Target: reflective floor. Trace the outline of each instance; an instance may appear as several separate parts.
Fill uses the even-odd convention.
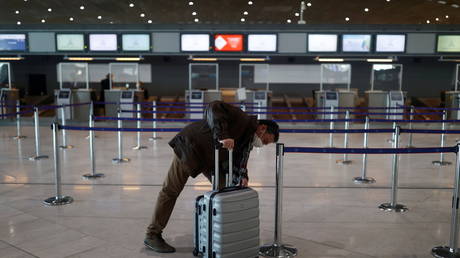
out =
[[[63,193],[74,198],[74,203],[65,206],[55,207],[44,206],[41,201],[55,195],[51,130],[46,126],[41,127],[41,153],[51,158],[32,162],[28,158],[35,155],[33,127],[25,126],[22,133],[29,137],[20,141],[10,138],[16,134],[14,125],[0,126],[0,257],[192,257],[194,198],[211,188],[203,176],[190,180],[179,199],[169,224],[165,231],[165,238],[178,249],[176,253],[160,255],[143,247],[144,230],[149,222],[157,195],[172,158],[172,152],[167,143],[174,133],[160,133],[161,139],[154,142],[147,141],[151,133],[142,134],[142,143],[149,149],[131,150],[136,144],[136,133],[124,133],[124,156],[132,160],[128,163],[112,165],[112,159],[118,156],[116,132],[97,132],[96,145],[96,172],[105,174],[105,178],[89,181],[81,177],[90,171],[87,132],[76,131],[68,132],[68,144],[74,145],[73,149],[60,150],[62,171]],[[410,210],[405,213],[383,212],[376,207],[390,201],[392,155],[369,155],[367,174],[377,182],[370,185],[355,185],[352,178],[361,175],[362,155],[350,155],[353,164],[344,165],[335,162],[344,155],[320,154],[298,154],[286,153],[284,161],[284,185],[283,242],[298,247],[298,257],[387,257],[397,258],[432,257],[430,251],[434,246],[449,244],[452,188],[454,178],[455,158],[454,154],[446,154],[444,159],[454,164],[442,167],[432,165],[432,161],[441,159],[439,154],[400,155],[398,202],[407,206]],[[273,241],[275,185],[275,144],[252,152],[249,164],[250,184],[259,192],[261,203],[261,245]],[[328,135],[312,134],[282,134],[279,140],[288,146],[317,147],[328,145]],[[434,147],[440,145],[440,135],[414,135],[413,142],[417,147]],[[369,147],[391,147],[389,134],[374,134],[369,136]],[[362,147],[363,136],[354,133],[350,138],[350,147]],[[453,146],[458,136],[448,134],[445,145]],[[342,147],[343,135],[334,135],[334,146]],[[401,146],[407,146],[408,135],[401,135]]]

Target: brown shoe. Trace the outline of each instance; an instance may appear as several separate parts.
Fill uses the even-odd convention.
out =
[[[175,248],[167,243],[166,243],[161,234],[148,234],[145,239],[144,241],[144,245],[149,248],[159,253],[173,253],[175,252]]]

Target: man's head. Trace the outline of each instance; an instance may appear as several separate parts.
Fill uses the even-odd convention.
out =
[[[271,120],[258,120],[258,124],[256,132],[256,136],[262,141],[263,145],[267,145],[268,144],[277,142],[279,138],[279,127],[277,123]]]

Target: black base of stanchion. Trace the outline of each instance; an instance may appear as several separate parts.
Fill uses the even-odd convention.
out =
[[[128,158],[124,158],[118,159],[120,158],[114,158],[113,160],[112,158],[112,163],[117,164],[129,162],[131,160]]]
[[[373,178],[369,177],[355,177],[353,180],[354,183],[359,184],[371,184],[376,182],[377,181]]]
[[[146,149],[148,148],[145,146],[135,146],[131,149],[135,150],[139,150]]]
[[[445,161],[433,161],[432,163],[433,165],[442,166],[447,166],[452,164],[451,162]]]
[[[73,202],[73,198],[68,196],[65,196],[61,197],[51,197],[43,201],[44,204],[50,206],[56,206],[69,204]]]
[[[150,136],[149,141],[153,141],[158,140],[163,138],[161,137],[151,137]]]
[[[62,145],[60,146],[59,147],[59,148],[64,149],[71,149],[75,147],[72,145]]]
[[[432,255],[437,258],[460,258],[460,249],[456,249],[456,250],[449,248],[451,247],[444,246],[440,246],[438,247],[434,247],[431,252]]]
[[[336,164],[337,163],[344,165],[348,165],[352,163],[352,161],[350,160],[336,160]]]
[[[259,255],[263,257],[275,257],[279,258],[286,257],[293,257],[297,255],[297,250],[295,247],[291,247],[288,245],[283,245],[274,244],[270,245],[265,245],[259,248]]]
[[[27,138],[27,136],[24,136],[20,135],[18,136],[13,136],[12,139],[18,140]]]
[[[97,173],[95,174],[84,174],[82,177],[85,179],[96,179],[101,178],[106,176],[102,173]]]
[[[42,155],[38,156],[30,157],[29,160],[34,161],[43,159],[47,159],[50,158],[46,155]]]
[[[399,204],[393,205],[390,203],[384,203],[379,206],[380,211],[381,210],[386,211],[400,212],[404,212],[408,211],[408,209],[405,205]]]

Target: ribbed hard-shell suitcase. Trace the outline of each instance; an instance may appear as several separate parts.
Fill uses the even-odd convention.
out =
[[[210,191],[196,199],[195,227],[194,238],[195,248],[193,252],[195,256],[201,256],[207,258],[250,258],[257,257],[260,243],[259,236],[260,229],[259,214],[259,200],[257,192],[251,188],[231,187],[229,185],[232,177],[231,170],[227,180],[227,186],[223,189]],[[213,181],[213,189],[216,189],[219,181],[218,176]],[[229,166],[232,167],[232,151],[229,151]],[[218,156],[218,150],[216,150],[216,161]],[[216,175],[218,175],[218,168],[216,168]]]

